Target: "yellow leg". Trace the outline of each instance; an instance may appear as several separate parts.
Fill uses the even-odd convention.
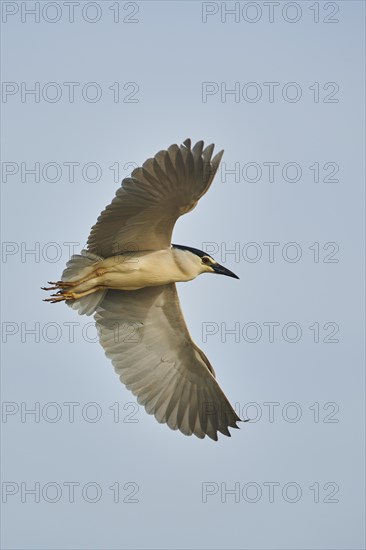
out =
[[[91,279],[101,276],[108,270],[103,268],[98,268],[90,274],[83,278],[73,282],[69,281],[58,281],[54,282],[48,281],[48,284],[53,285],[52,287],[41,287],[41,289],[47,291],[74,287],[86,282]]]
[[[99,286],[98,286],[87,291],[79,293],[75,293],[71,291],[66,290],[60,291],[56,294],[53,295],[49,298],[42,300],[51,303],[55,303],[68,300],[75,300],[91,294],[95,292],[103,289],[105,287]]]

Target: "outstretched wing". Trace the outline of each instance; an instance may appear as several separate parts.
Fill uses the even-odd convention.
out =
[[[191,339],[182,314],[175,285],[170,284],[162,286],[145,288],[134,292],[109,290],[95,314],[100,342],[124,384],[137,398],[138,403],[144,406],[147,412],[154,415],[159,422],[168,424],[170,428],[179,430],[186,435],[193,434],[202,439],[207,435],[217,441],[217,431],[230,436],[228,427],[237,428],[236,422],[240,420],[216,381],[214,372],[207,358]]]
[[[100,215],[89,236],[87,246],[88,250],[103,257],[107,257],[129,251],[162,249],[170,246],[173,228],[178,217],[192,210],[211,184],[222,157],[223,150],[211,159],[214,145],[210,145],[203,149],[203,141],[198,141],[192,149],[189,138],[182,146],[172,145],[167,150],[161,151],[133,171],[130,178],[124,179],[112,202]]]

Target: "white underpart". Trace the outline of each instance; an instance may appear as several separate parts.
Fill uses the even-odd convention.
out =
[[[175,282],[185,282],[193,279],[205,271],[211,270],[203,265],[200,258],[190,252],[172,248],[159,251],[141,252],[111,257],[104,260],[98,261],[91,266],[84,268],[80,271],[80,278],[85,277],[94,272],[101,273],[77,286],[75,292],[84,292],[93,288],[101,286],[105,288],[119,290],[135,290],[152,286],[158,286]]]

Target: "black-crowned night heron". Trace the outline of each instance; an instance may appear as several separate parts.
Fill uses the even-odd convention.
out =
[[[173,145],[149,159],[128,178],[124,179],[112,202],[100,215],[89,236],[86,251],[72,257],[58,282],[45,289],[59,291],[46,300],[53,303],[63,301],[81,314],[90,315],[94,313],[101,344],[127,388],[132,391],[141,405],[160,422],[187,435],[193,434],[200,438],[209,437],[217,441],[217,431],[230,437],[229,427],[237,428],[236,422],[240,420],[216,381],[214,370],[206,356],[191,339],[181,311],[175,283],[192,280],[202,273],[215,273],[237,278],[232,272],[219,264],[207,253],[190,247],[171,244],[171,236],[176,220],[182,215],[192,210],[211,185],[224,151],[212,157],[214,144],[204,148],[201,140],[192,147],[189,138],[182,146]]]

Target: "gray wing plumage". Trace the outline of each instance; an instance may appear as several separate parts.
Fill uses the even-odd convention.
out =
[[[146,288],[132,292],[110,290],[97,310],[95,316],[100,342],[124,384],[137,398],[138,403],[144,406],[147,412],[154,415],[160,423],[167,423],[170,428],[179,430],[186,435],[193,434],[200,438],[204,438],[206,434],[216,441],[218,431],[230,437],[228,427],[237,428],[236,422],[240,420],[216,381],[214,372],[206,356],[192,341],[182,315],[175,284]]]
[[[133,171],[130,177],[124,179],[112,202],[101,214],[92,229],[87,242],[88,250],[103,257],[107,257],[129,251],[162,249],[170,246],[173,228],[177,219],[194,208],[197,202],[208,189],[211,184],[222,157],[223,150],[212,159],[214,145],[210,145],[203,149],[204,145],[203,141],[199,141],[191,148],[191,140],[186,140],[182,146],[172,145],[166,150],[161,151]]]

